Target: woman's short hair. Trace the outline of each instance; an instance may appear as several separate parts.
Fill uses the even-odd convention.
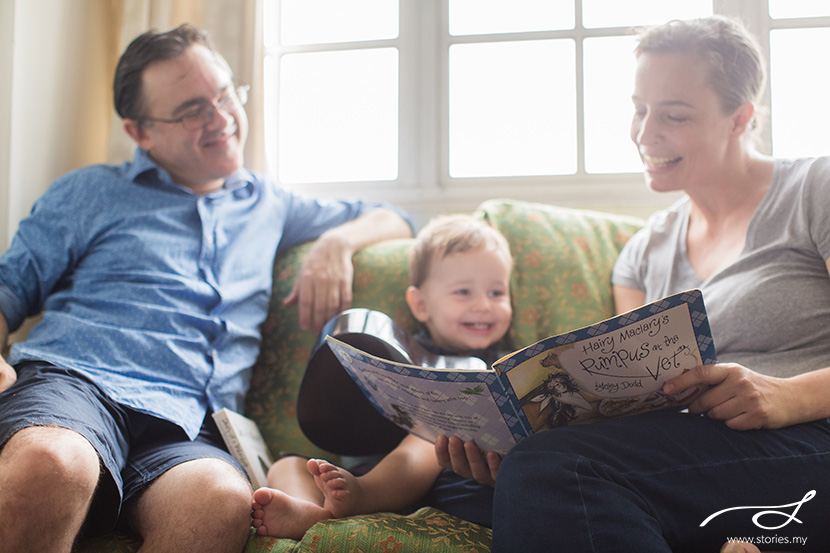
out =
[[[723,113],[730,114],[747,101],[751,103],[758,109],[765,88],[766,78],[766,64],[757,41],[747,29],[737,20],[718,15],[709,17],[686,20],[674,20],[662,25],[646,28],[640,31],[635,52],[637,56],[646,53],[686,53],[696,56],[707,64],[709,71],[709,82],[719,99]],[[758,124],[755,120],[752,129]]]
[[[441,215],[430,220],[418,234],[410,251],[408,268],[411,286],[419,287],[425,282],[429,274],[433,260],[442,259],[448,255],[486,249],[503,255],[508,264],[512,266],[512,258],[509,245],[503,235],[496,229],[485,222],[466,214]]]
[[[146,67],[155,62],[168,60],[177,57],[194,44],[199,44],[209,49],[216,55],[217,61],[230,71],[229,67],[223,58],[215,50],[207,33],[190,24],[183,24],[175,28],[167,31],[150,30],[140,35],[131,42],[121,56],[117,65],[113,85],[114,104],[117,114],[123,119],[132,119],[139,120],[146,115],[147,107],[143,96],[142,83],[143,72]]]

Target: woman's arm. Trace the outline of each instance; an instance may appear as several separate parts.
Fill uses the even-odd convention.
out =
[[[744,430],[765,428],[773,429],[816,420],[830,416],[830,367],[789,378],[780,378],[763,375],[737,364],[720,363],[713,365],[704,365],[688,371],[667,382],[663,389],[666,394],[675,394],[696,385],[705,385],[710,387],[690,404],[689,413],[702,414],[715,419],[722,420],[730,427],[737,430]]]
[[[627,312],[642,306],[645,304],[645,292],[635,289],[617,285],[613,285],[613,291],[616,313],[619,314]]]
[[[667,382],[663,390],[668,394],[678,393],[692,386],[702,384],[710,386],[709,390],[700,395],[689,407],[690,413],[701,414],[724,421],[728,426],[737,429],[778,428],[830,417],[830,367],[809,372],[789,378],[779,378],[762,375],[740,365],[727,363],[697,367]],[[830,276],[830,260],[826,260],[827,269]]]

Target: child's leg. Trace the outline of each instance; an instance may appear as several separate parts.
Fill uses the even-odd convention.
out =
[[[309,460],[307,467],[325,497],[323,505],[336,517],[391,511],[400,511],[410,506],[427,494],[441,470],[436,458],[433,445],[413,435],[407,435],[400,444],[365,475],[356,477],[347,471],[322,460]]]
[[[270,468],[267,475],[267,486],[280,490],[291,496],[323,506],[324,497],[306,467],[308,459],[300,456],[288,456],[277,460]]]
[[[311,526],[321,520],[332,518],[332,514],[323,506],[324,496],[317,487],[313,478],[306,468],[307,459],[293,456],[280,459],[270,468],[267,477],[268,486],[255,490],[252,505],[252,523],[258,534],[267,536],[300,539]]]

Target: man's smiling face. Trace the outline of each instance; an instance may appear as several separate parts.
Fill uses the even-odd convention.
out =
[[[179,57],[153,63],[144,70],[142,77],[142,89],[146,118],[175,119],[193,110],[201,108],[212,114],[201,126],[193,130],[185,129],[181,123],[124,121],[127,131],[155,162],[169,172],[174,182],[192,189],[195,193],[205,193],[221,188],[226,178],[242,167],[244,146],[248,129],[248,123],[244,110],[234,99],[226,103],[226,108],[216,108],[218,101],[228,94],[234,95],[234,88],[228,68],[214,52],[198,43],[186,49]]]

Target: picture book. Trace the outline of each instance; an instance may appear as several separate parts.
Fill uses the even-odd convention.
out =
[[[697,387],[669,397],[661,390],[666,381],[698,365],[715,363],[717,358],[701,290],[689,290],[659,300],[639,308],[583,328],[552,336],[507,355],[488,367],[482,362],[479,368],[420,366],[381,358],[329,336],[326,340],[337,359],[377,410],[401,428],[431,442],[441,435],[455,435],[466,441],[473,440],[483,450],[504,453],[524,437],[541,430],[565,425],[595,422],[601,419],[688,404],[701,390]]]
[[[255,489],[265,486],[267,471],[273,463],[273,458],[257,426],[254,421],[234,411],[224,408],[212,414],[229,452],[241,463]]]

